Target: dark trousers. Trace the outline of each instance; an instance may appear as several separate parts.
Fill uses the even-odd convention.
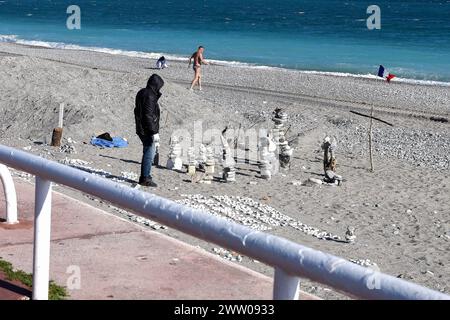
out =
[[[156,147],[154,142],[153,141],[153,136],[146,136],[138,135],[141,140],[143,144],[143,154],[141,162],[141,177],[146,178],[152,178],[151,175],[151,170],[156,151]]]

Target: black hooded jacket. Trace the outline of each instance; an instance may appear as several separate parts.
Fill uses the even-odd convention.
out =
[[[161,96],[160,89],[163,87],[164,83],[163,79],[157,74],[153,74],[148,80],[147,87],[140,90],[136,96],[134,114],[135,114],[136,132],[139,136],[146,136],[148,137],[153,135],[159,133],[160,109],[158,103],[158,101]]]

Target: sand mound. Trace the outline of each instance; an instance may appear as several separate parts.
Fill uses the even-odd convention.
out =
[[[0,90],[2,98],[0,102],[0,134],[6,138],[18,137],[35,141],[49,141],[53,128],[57,126],[60,102],[65,104],[64,125],[64,135],[80,141],[87,141],[92,135],[106,132],[134,139],[134,120],[133,115],[134,101],[137,91],[145,85],[151,71],[146,74],[135,74],[98,70],[33,58],[20,56],[18,57],[1,57],[0,66],[5,71],[0,77],[3,86]],[[182,86],[166,81],[161,101],[162,111],[161,127],[166,136],[176,129],[185,128],[192,131],[194,121],[201,121],[204,129],[214,127],[222,130],[224,120],[231,117],[218,111],[212,103]],[[233,114],[233,121],[240,122]]]

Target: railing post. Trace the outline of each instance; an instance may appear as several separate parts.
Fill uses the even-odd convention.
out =
[[[35,197],[35,210],[34,233],[33,273],[33,281],[32,296],[33,300],[48,300],[49,278],[50,252],[51,217],[51,207],[52,191],[51,182],[36,176]]]
[[[274,300],[298,300],[300,291],[300,278],[298,277],[287,274],[285,271],[279,268],[275,268],[274,280],[273,297]]]
[[[3,185],[5,195],[6,207],[6,224],[13,224],[18,223],[17,214],[17,198],[13,179],[10,172],[6,166],[0,163],[0,179]]]

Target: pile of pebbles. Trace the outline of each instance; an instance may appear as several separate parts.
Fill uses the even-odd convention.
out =
[[[151,228],[155,230],[163,230],[168,229],[168,227],[163,225],[161,225],[153,221],[137,215],[123,209],[111,205],[107,206],[117,212],[120,216],[125,218],[131,221]]]
[[[88,166],[89,162],[83,160],[77,159],[70,159],[66,157],[66,158],[59,161],[60,163],[79,169],[93,174],[99,176],[107,178],[112,177],[112,174],[102,169],[98,169]]]
[[[67,157],[59,161],[61,163],[69,166],[84,167],[89,167],[87,166],[91,163],[90,162],[79,159],[75,159],[67,158]]]
[[[77,153],[75,147],[73,145],[67,144],[65,144],[60,146],[60,152],[63,153],[73,154]]]
[[[264,231],[271,230],[278,227],[289,227],[322,240],[328,240],[346,243],[341,237],[305,224],[300,221],[294,219],[265,204],[260,203],[248,197],[232,196],[213,196],[209,197],[199,194],[192,195],[181,195],[184,199],[175,202],[197,209],[203,210],[209,212],[213,215],[223,217],[231,221],[237,222],[258,231]]]
[[[16,169],[9,168],[10,171],[12,176],[18,177],[22,179],[27,181],[31,181],[34,177],[34,176],[28,173],[20,171],[14,170]]]
[[[234,252],[232,252],[223,248],[220,248],[214,247],[212,250],[214,254],[215,254],[226,260],[232,261],[235,262],[242,262],[243,257],[239,254]]]
[[[224,217],[230,221],[234,221],[259,231],[264,231],[271,230],[273,226],[279,226],[280,224],[273,220],[273,224],[268,223],[270,218],[266,215],[262,214],[261,210],[254,210],[249,204],[240,203],[240,199],[236,197],[218,196],[207,197],[199,194],[193,195],[181,195],[182,197],[186,197],[186,199],[176,201],[177,203],[188,206],[192,208],[209,212],[215,216]]]
[[[448,142],[450,138],[449,133],[431,131],[431,130],[410,129],[398,127],[380,128],[373,128],[373,139],[376,154],[382,157],[403,160],[414,166],[445,170],[450,169],[450,145]],[[356,126],[352,128],[348,127],[340,133],[339,146],[344,152],[364,156],[368,153],[368,129],[363,126]]]
[[[377,264],[368,259],[350,259],[349,261],[358,265],[376,270],[376,271],[380,271],[380,270]]]
[[[66,157],[58,162],[72,167],[78,169],[85,171],[89,173],[109,179],[116,182],[123,182],[132,183],[138,181],[138,175],[133,172],[121,172],[121,176],[116,176],[109,172],[102,169],[97,169],[89,166],[89,162],[79,159],[71,159]]]
[[[121,177],[128,180],[138,181],[139,179],[139,175],[137,173],[131,172],[121,172]]]

